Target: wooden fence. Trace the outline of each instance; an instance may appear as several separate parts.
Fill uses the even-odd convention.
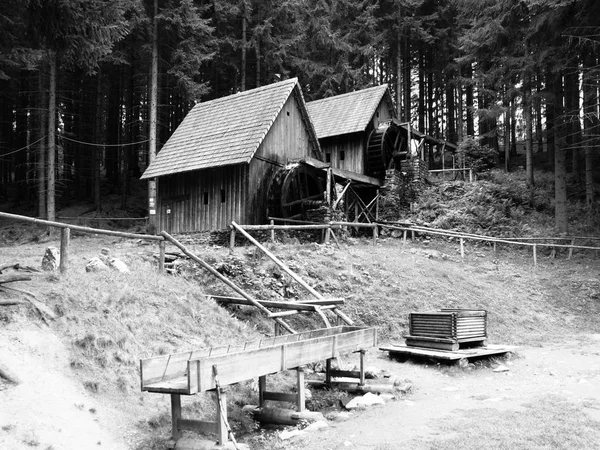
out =
[[[164,271],[165,251],[165,240],[163,236],[140,234],[92,228],[83,226],[62,223],[2,212],[0,212],[0,218],[10,219],[22,222],[32,223],[54,228],[58,228],[61,230],[60,245],[60,255],[61,255],[59,268],[62,273],[66,272],[68,268],[68,262],[70,235],[71,230],[89,234],[96,234],[126,238],[133,239],[139,239],[157,242],[159,247],[159,271]]]

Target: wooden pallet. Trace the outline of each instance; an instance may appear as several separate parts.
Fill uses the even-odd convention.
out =
[[[514,352],[517,348],[516,346],[502,345],[489,345],[482,347],[467,349],[461,349],[453,351],[449,351],[425,348],[411,347],[399,344],[391,344],[385,346],[379,347],[380,350],[388,352],[390,356],[401,357],[408,357],[412,356],[423,357],[428,357],[434,359],[448,361],[458,361],[462,359],[468,359],[486,356],[502,355],[510,352]]]

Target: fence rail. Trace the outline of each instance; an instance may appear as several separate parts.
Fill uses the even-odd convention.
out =
[[[75,225],[35,218],[2,212],[0,212],[0,218],[12,219],[17,221],[31,223],[61,229],[61,242],[60,247],[61,255],[59,268],[62,273],[66,272],[68,268],[68,260],[70,236],[71,230],[77,231],[89,234],[96,234],[133,239],[139,239],[158,242],[159,248],[159,270],[164,271],[165,251],[165,239],[161,236],[142,234],[130,233]]]

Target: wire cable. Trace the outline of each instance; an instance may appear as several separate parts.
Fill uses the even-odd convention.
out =
[[[81,141],[75,139],[69,138],[63,135],[60,135],[60,138],[65,140],[84,145],[99,147],[116,147],[129,146],[141,144],[149,142],[149,139],[148,139],[141,141],[131,143],[117,144],[100,144]]]

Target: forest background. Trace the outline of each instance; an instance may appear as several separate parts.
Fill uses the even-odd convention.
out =
[[[1,0],[0,5],[0,203],[54,221],[57,208],[75,201],[87,201],[100,212],[104,185],[120,197],[125,210],[133,184],[194,104],[296,76],[308,101],[387,83],[393,94],[400,119],[429,134],[457,143],[472,135],[480,146],[492,149],[508,172],[519,141],[525,144],[527,183],[534,191],[534,163],[554,172],[556,230],[567,233],[567,187],[580,190],[590,218],[595,215],[594,180],[600,173],[598,145],[600,72],[598,66],[600,35],[600,2],[587,0],[51,0]]]

